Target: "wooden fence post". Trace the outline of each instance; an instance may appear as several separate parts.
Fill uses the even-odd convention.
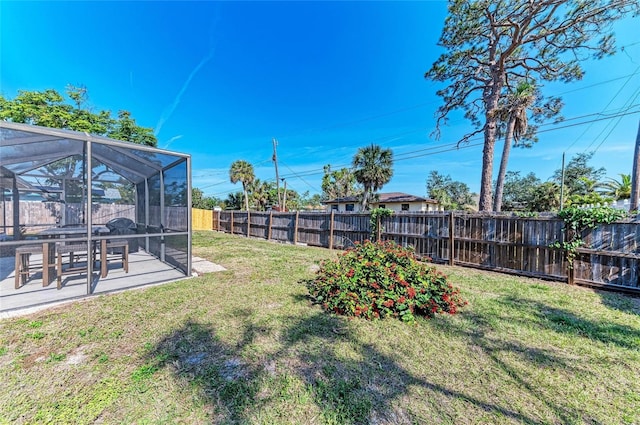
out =
[[[329,244],[329,249],[332,250],[333,248],[333,242],[334,222],[334,215],[335,211],[333,210],[332,209],[330,216],[330,225]]]
[[[570,285],[574,285],[575,283],[574,279],[575,279],[574,269],[575,265],[575,261],[572,261],[572,263],[568,269],[568,284]]]
[[[449,221],[450,219],[449,228],[449,265],[453,266],[454,264],[454,254],[455,256],[454,247],[455,242],[454,235],[454,229],[455,231],[454,220],[455,220],[454,213],[452,210],[450,213]]]
[[[377,227],[377,231],[376,240],[379,241],[381,240],[382,229],[381,228],[381,219],[379,215],[375,218],[377,219],[377,224],[376,222]]]
[[[267,240],[270,240],[272,235],[272,225],[273,211],[271,210],[269,214],[269,218],[268,231]]]
[[[574,285],[575,274],[574,269],[575,271],[575,256],[571,259],[571,263],[567,263],[567,275],[568,281],[566,282],[570,285]],[[563,232],[563,242],[566,242],[568,240],[573,240],[576,236],[577,231],[566,230],[568,231]],[[567,256],[566,250],[563,255]]]
[[[230,226],[231,234],[234,234],[234,213],[232,209],[231,214],[231,221]]]
[[[299,211],[296,211],[295,219],[294,224],[294,239],[293,241],[294,245],[297,244],[298,223],[299,215]]]
[[[247,238],[251,237],[250,236],[250,212],[251,211],[247,210]]]

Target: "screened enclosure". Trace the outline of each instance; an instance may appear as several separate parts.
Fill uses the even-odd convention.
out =
[[[16,281],[1,287],[3,298],[10,290],[19,291],[26,287],[49,287],[47,280],[58,280],[57,288],[62,292],[85,278],[86,294],[95,293],[114,274],[106,256],[120,246],[123,266],[128,262],[128,275],[120,279],[119,285],[154,283],[163,279],[156,271],[147,268],[154,262],[167,277],[176,271],[184,276],[191,273],[191,164],[189,155],[67,130],[47,128],[0,121],[0,188],[2,195],[0,239],[0,279]],[[87,250],[84,272],[60,279],[71,267],[58,257],[74,244]],[[145,255],[145,273],[136,273],[131,264]],[[76,252],[72,252],[67,261],[74,265]],[[113,267],[119,272],[123,267]]]

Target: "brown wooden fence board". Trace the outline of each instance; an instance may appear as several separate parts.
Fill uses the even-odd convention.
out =
[[[311,213],[300,213],[298,219],[298,242],[304,244],[315,246],[328,246],[329,221],[327,214]]]
[[[264,238],[265,240],[268,236],[269,224],[269,216],[261,214],[256,214],[252,212],[250,215],[250,228],[249,232],[251,237]]]

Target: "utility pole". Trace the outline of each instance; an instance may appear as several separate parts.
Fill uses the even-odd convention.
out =
[[[277,160],[277,152],[276,148],[278,141],[274,138],[272,139],[273,147],[273,154],[272,159],[275,165],[276,184],[277,186],[277,198],[278,206],[281,207],[280,194],[279,178]]]
[[[286,181],[283,177],[282,180],[284,184],[283,201],[282,206],[282,210],[286,212],[286,206],[287,188]]]
[[[633,167],[631,175],[632,177],[632,181],[630,201],[630,211],[637,211],[639,206],[640,190],[640,163],[639,165],[640,157],[640,120],[636,140],[633,161]]]
[[[561,178],[560,199],[560,205],[559,210],[562,211],[564,202],[564,192],[565,172],[565,152],[563,152],[562,157]]]

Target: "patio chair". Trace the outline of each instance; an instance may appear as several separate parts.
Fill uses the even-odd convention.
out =
[[[90,250],[86,242],[80,242],[66,243],[62,242],[56,244],[57,266],[57,288],[61,290],[62,284],[62,276],[70,274],[80,274],[88,272],[88,264],[89,260],[95,261],[93,250]],[[65,257],[67,260],[66,264],[64,261]]]
[[[125,273],[128,273],[129,269],[128,263],[129,247],[129,242],[125,239],[116,240],[108,241],[107,240],[106,247],[100,256],[101,262],[101,277],[103,278],[107,276],[109,262],[120,262]]]
[[[15,252],[15,289],[18,289],[27,283],[31,274],[38,270],[42,271],[42,263],[36,264],[31,264],[31,255],[36,254],[43,254],[43,249],[42,245],[26,245],[22,246],[16,247]]]

